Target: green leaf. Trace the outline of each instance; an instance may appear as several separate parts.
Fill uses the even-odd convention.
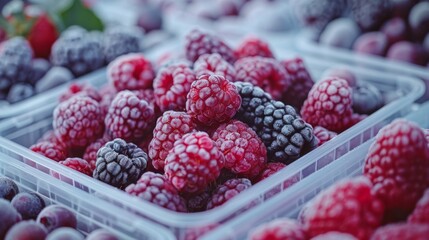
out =
[[[59,15],[63,25],[66,28],[74,25],[78,25],[88,30],[94,30],[103,31],[104,27],[103,23],[97,15],[90,9],[86,7],[82,4],[81,0],[73,0],[71,4],[67,7],[61,11]]]

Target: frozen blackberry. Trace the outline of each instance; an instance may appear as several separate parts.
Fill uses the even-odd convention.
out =
[[[79,27],[74,26],[67,29],[54,44],[52,47],[51,60],[53,65],[66,67],[77,77],[83,75],[104,66],[104,60],[103,49],[100,37],[95,33],[91,33]]]
[[[266,103],[272,100],[271,96],[260,88],[250,83],[244,82],[235,82],[234,84],[242,99],[242,102],[240,108],[237,113],[235,117],[240,120],[249,124],[250,125],[254,125],[249,119],[254,119],[255,115],[254,114],[257,107]]]
[[[314,136],[312,127],[299,117],[295,110],[292,106],[283,104],[282,102],[273,100],[257,107],[255,110],[255,118],[247,120],[247,122],[253,121],[253,125],[248,124],[253,128],[264,143],[267,148],[268,158],[270,161],[277,162],[282,162],[288,164],[302,155],[307,151],[311,150],[317,146],[317,140]]]
[[[15,83],[20,82],[27,82],[31,68],[31,62],[33,54],[30,46],[24,38],[20,37],[15,37],[3,42],[0,46],[0,90],[5,91]]]
[[[130,53],[135,53],[140,51],[140,42],[143,35],[139,28],[123,27],[112,27],[114,28],[107,29],[104,34],[104,52],[105,58],[108,63],[112,61],[119,56],[124,55]]]
[[[322,30],[330,21],[340,16],[346,7],[346,0],[338,0],[334,1],[328,0],[302,0],[300,1],[296,1],[296,11],[301,21],[306,25],[314,27],[318,30]]]
[[[99,180],[119,188],[124,188],[138,180],[143,173],[147,165],[148,158],[145,152],[132,143],[128,143],[121,139],[118,138],[107,143],[104,147],[100,148],[97,154],[96,169],[94,170],[93,177]]]

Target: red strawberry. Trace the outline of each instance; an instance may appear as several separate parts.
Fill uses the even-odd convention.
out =
[[[352,179],[348,179],[338,182],[322,192],[318,195],[304,207],[299,218],[303,225],[304,229],[307,233],[309,237],[313,237],[325,233],[336,231],[352,234],[359,239],[369,239],[374,230],[381,225],[384,209],[382,202],[371,192],[372,188],[371,182],[365,177],[361,176]]]
[[[366,158],[364,169],[364,174],[370,179],[374,186],[373,191],[384,203],[388,214],[385,219],[389,221],[394,220],[405,220],[406,216],[413,210],[417,202],[422,196],[426,188],[429,188],[429,150],[423,130],[416,125],[408,121],[399,119],[381,129],[370,149]]]
[[[28,40],[34,52],[35,58],[47,58],[50,56],[51,48],[53,44],[56,40],[58,36],[58,32],[55,26],[52,21],[47,14],[40,15],[32,26],[27,36],[27,40]]]

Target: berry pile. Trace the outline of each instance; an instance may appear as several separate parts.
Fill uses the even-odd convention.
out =
[[[366,157],[362,176],[341,180],[321,192],[303,207],[297,221],[290,219],[278,219],[274,221],[260,226],[250,233],[249,238],[253,240],[270,239],[360,239],[426,239],[429,235],[429,149],[424,130],[413,123],[405,120],[399,119],[386,126],[379,132]]]
[[[335,1],[335,5],[332,1],[309,0],[304,1],[298,1],[300,8],[308,10],[303,12],[298,12],[305,22],[317,28],[318,40],[320,44],[352,50],[359,53],[383,56],[389,59],[406,62],[423,66],[429,66],[429,3],[426,1],[412,0],[408,1],[400,0],[396,1],[386,0],[359,0]],[[337,2],[344,2],[345,7],[343,7]],[[316,8],[315,5],[323,5],[323,7]]]
[[[15,103],[84,75],[100,68],[111,62],[121,55],[140,52],[143,35],[140,29],[129,27],[109,27],[103,32],[89,31],[79,26],[71,26],[60,32],[60,23],[58,19],[53,20],[48,12],[41,5],[34,3],[19,6],[15,6],[13,13],[3,13],[11,15],[2,16],[4,23],[1,29],[6,28],[9,38],[2,40],[0,46],[0,101],[6,101],[10,103]],[[147,76],[153,81],[153,75]]]
[[[73,84],[60,98],[60,102],[54,111],[52,132],[46,134],[31,149],[65,166],[85,174],[137,197],[174,211],[183,212],[203,211],[218,207],[254,184],[267,178],[323,143],[328,141],[363,118],[354,111],[353,98],[354,88],[348,86],[348,81],[338,77],[328,77],[314,83],[301,58],[297,58],[280,61],[274,57],[268,45],[255,37],[246,39],[234,50],[218,37],[201,31],[192,31],[187,36],[184,50],[188,59],[179,59],[163,66],[158,67],[142,54],[130,53],[117,58],[107,66],[108,83],[100,89],[85,85]],[[298,178],[290,178],[284,185],[289,186],[297,182]],[[365,99],[366,94],[360,94],[360,99]]]
[[[20,192],[19,188],[12,179],[5,177],[0,177],[0,238],[7,240],[16,240],[33,239],[37,240],[54,239],[74,239],[85,240],[84,235],[77,230],[78,221],[76,216],[73,211],[60,205],[52,205],[46,206],[45,200],[36,193]],[[114,240],[118,239],[115,235],[103,229],[99,229],[89,234],[86,239],[101,239],[102,235],[106,239],[110,239]]]

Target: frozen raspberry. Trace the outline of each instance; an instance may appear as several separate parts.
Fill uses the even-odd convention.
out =
[[[142,138],[146,129],[151,125],[154,120],[155,115],[153,107],[149,105],[147,101],[139,99],[133,92],[126,90],[118,93],[111,104],[105,119],[106,130],[112,138],[121,138],[127,141],[133,141]]]
[[[36,143],[45,142],[49,142],[61,145],[64,145],[56,136],[54,131],[52,130],[48,130],[48,131],[44,133],[40,139],[38,139]]]
[[[277,60],[269,58],[257,57],[249,57],[240,59],[235,62],[236,76],[237,81],[249,82],[256,86],[260,87],[270,94],[275,99],[280,99],[285,91],[291,86],[291,79],[289,75],[281,64]]]
[[[97,69],[104,65],[104,55],[100,36],[96,33],[87,31],[80,27],[72,26],[62,33],[61,35],[52,46],[51,61],[55,66],[60,66],[68,68],[76,77],[81,76]]]
[[[160,107],[161,111],[172,110],[181,111],[185,109],[186,101],[186,97],[190,89],[191,85],[196,79],[195,75],[193,70],[185,64],[181,63],[177,63],[163,68],[158,72],[153,84],[156,103]]]
[[[332,231],[337,231],[351,234],[360,239],[369,239],[374,230],[381,225],[384,211],[384,207],[381,201],[371,192],[373,187],[370,181],[365,177],[355,177],[357,178],[343,180],[336,183],[320,193],[304,207],[300,215],[300,219],[306,232],[312,237]]]
[[[118,57],[127,54],[140,52],[140,46],[143,35],[139,28],[133,27],[127,27],[122,26],[118,27],[114,27],[107,29],[104,33],[103,44],[104,54],[107,62],[111,62]]]
[[[320,126],[332,131],[340,133],[348,128],[352,125],[351,117],[353,113],[352,106],[352,90],[346,81],[342,79],[334,77],[328,77],[317,82],[310,91],[308,97],[305,101],[301,111],[302,118],[311,125],[316,126]]]
[[[110,83],[115,86],[117,91],[128,90],[137,90],[151,88],[155,77],[155,73],[151,63],[143,54],[135,53],[131,53],[119,57],[109,64],[108,69],[108,78]]]
[[[420,223],[429,224],[429,188],[428,188],[418,202],[414,210],[410,216],[409,214],[408,221],[410,223]]]
[[[67,91],[60,95],[59,100],[61,102],[63,102],[78,94],[89,97],[93,99],[98,102],[102,101],[102,97],[94,87],[88,84],[84,83],[80,84],[81,83],[74,83],[72,84],[71,84],[67,90]]]
[[[271,162],[267,164],[266,163],[265,167],[261,173],[258,181],[261,181],[267,178],[281,170],[285,167],[286,167],[286,165],[282,163],[278,162]]]
[[[238,93],[235,85],[227,80],[223,76],[217,75],[202,75],[197,81],[193,82],[187,97],[186,108],[187,112],[200,124],[207,126],[211,126],[225,122],[231,119],[236,113],[240,107],[241,103],[241,98]]]
[[[62,161],[59,161],[59,163],[70,168],[80,172],[86,175],[91,176],[92,176],[92,170],[90,165],[86,160],[79,158],[76,157],[72,158],[68,158]]]
[[[291,79],[290,87],[288,87],[287,91],[283,95],[283,100],[286,104],[291,105],[297,109],[300,110],[311,89],[314,84],[314,82],[311,77],[305,66],[303,60],[298,57],[293,59],[281,61],[281,65],[282,64],[289,75]]]
[[[259,226],[252,231],[249,235],[249,240],[285,240],[283,239],[303,240],[307,239],[304,231],[301,225],[295,220],[283,218],[280,218],[264,224]]]
[[[428,238],[429,234],[429,225],[425,224],[398,223],[396,224],[392,224],[386,225],[377,229],[373,235],[372,234],[371,240],[403,240],[407,239],[418,240],[424,240]]]
[[[351,5],[352,17],[361,28],[362,30],[367,31],[374,30],[381,26],[381,25],[388,16],[390,12],[390,2],[393,1],[385,0],[351,0]]]
[[[210,139],[207,133],[201,132],[187,133],[180,139],[175,142],[173,147],[170,151],[165,161],[165,173],[166,177],[180,192],[191,193],[203,191],[211,182],[215,181],[224,165],[224,156],[218,149],[214,141]]]
[[[236,50],[236,55],[238,59],[247,57],[251,57],[258,56],[268,58],[274,58],[274,56],[272,53],[268,44],[259,38],[251,36],[244,39],[241,44],[240,44]]]
[[[306,25],[315,27],[319,31],[323,29],[330,21],[340,16],[345,8],[346,6],[346,1],[342,0],[337,1],[323,0],[303,0],[299,1],[296,1],[295,7],[299,18]]]
[[[111,140],[108,136],[103,136],[103,137],[96,140],[89,145],[88,146],[85,150],[84,154],[83,155],[83,159],[87,161],[89,164],[91,168],[91,172],[95,169],[96,165],[97,155],[98,150],[104,146],[105,144]]]
[[[145,172],[138,181],[134,184],[129,185],[125,190],[128,193],[132,195],[153,203],[157,205],[173,211],[182,212],[187,212],[185,201],[180,197],[178,192],[175,188],[163,175],[151,172]]]
[[[194,29],[186,35],[185,45],[186,57],[189,61],[195,62],[201,55],[206,54],[217,53],[221,55],[223,59],[230,63],[234,62],[236,58],[233,50],[219,38],[217,36]]]
[[[211,75],[215,74],[220,75],[224,77],[229,81],[236,81],[236,72],[234,67],[229,63],[222,58],[222,56],[217,53],[212,54],[207,54],[201,55],[198,59],[194,64],[194,70],[197,78],[204,74]]]
[[[214,133],[212,138],[218,148],[225,156],[225,168],[230,170],[234,173],[241,177],[246,177],[251,179],[259,175],[267,160],[267,155],[265,146],[255,132],[247,125],[237,120],[231,120],[230,122],[220,125]]]
[[[320,146],[329,141],[338,135],[337,134],[336,132],[330,131],[323,127],[317,126],[315,127],[314,128],[314,134],[315,136],[318,140],[318,145]]]
[[[196,126],[193,122],[191,116],[184,112],[166,111],[157,121],[156,126],[153,132],[153,137],[149,145],[149,156],[153,161],[153,166],[158,170],[163,170],[164,168],[165,158],[167,157],[168,153],[173,147],[175,141],[182,138],[182,136],[186,134],[195,130]]]
[[[8,40],[3,42],[0,46],[0,91],[5,91],[10,88],[14,84],[19,82],[26,83],[29,79],[29,74],[31,71],[31,62],[33,55],[33,53],[29,44],[24,38],[20,37],[13,37]]]
[[[105,144],[97,153],[96,168],[93,173],[94,178],[111,185],[122,189],[137,181],[143,173],[146,168],[148,159],[147,154],[133,143],[128,143],[121,139],[118,138]]]
[[[136,90],[132,91],[138,98],[144,100],[149,103],[150,107],[151,105],[154,110],[156,118],[157,117],[161,115],[161,111],[158,105],[155,100],[155,94],[153,89],[145,89],[141,90]]]
[[[251,187],[252,185],[251,181],[249,179],[243,178],[237,178],[235,179],[231,179],[227,181],[223,184],[217,187],[213,193],[212,197],[211,198],[207,204],[207,210],[218,207],[222,205],[237,195],[241,192]]]
[[[347,81],[350,87],[355,88],[357,85],[358,81],[356,76],[355,73],[346,67],[342,66],[335,66],[324,71],[323,75],[322,73],[323,78],[333,77],[337,77],[343,79]]]
[[[30,151],[31,150],[55,161],[61,161],[67,158],[67,151],[64,147],[64,146],[51,142],[47,141],[43,141],[35,144],[30,147]]]
[[[109,110],[109,108],[113,100],[116,96],[117,92],[115,88],[109,84],[105,84],[111,87],[111,90],[107,90],[104,92],[102,91],[103,89],[100,90],[100,92],[99,92],[102,97],[101,101],[99,103],[102,110],[102,115],[105,116],[106,116]]]
[[[403,120],[395,120],[395,121],[381,129],[377,135],[375,141],[371,146],[365,161],[364,169],[364,173],[372,182],[374,186],[373,190],[378,197],[383,201],[386,207],[386,220],[397,220],[404,219],[414,208],[419,199],[423,196],[425,189],[429,187],[429,148],[423,130],[413,123]]]
[[[103,117],[101,113],[101,109],[98,102],[88,97],[82,96],[75,96],[66,101],[59,104],[55,109],[53,115],[53,127],[56,137],[67,146],[83,148],[103,135],[104,129]]]
[[[332,231],[324,234],[319,235],[310,239],[311,240],[358,240],[357,238],[352,235],[346,233],[336,232]]]
[[[203,192],[193,196],[187,198],[187,207],[190,213],[191,212],[198,212],[205,211],[207,206],[207,204],[211,198],[211,190],[207,190]]]

